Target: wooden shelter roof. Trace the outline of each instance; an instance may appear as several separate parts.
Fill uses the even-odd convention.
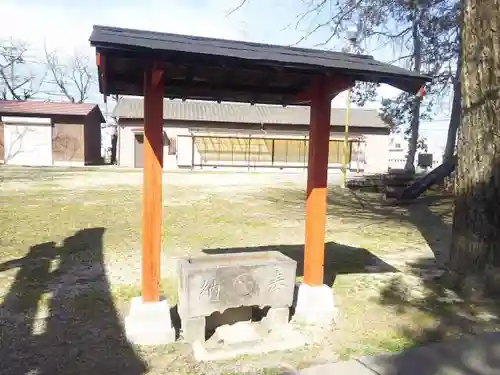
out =
[[[408,70],[380,62],[369,56],[328,51],[190,36],[102,26],[95,26],[89,41],[95,47],[100,60],[99,67],[99,83],[100,91],[105,94],[134,95],[143,96],[143,73],[146,65],[153,62],[162,64],[165,70],[165,79],[164,90],[165,97],[171,98],[277,104],[304,104],[297,99],[298,95],[308,89],[315,80],[330,77],[346,77],[352,80],[384,83],[409,92],[415,92],[431,78]]]

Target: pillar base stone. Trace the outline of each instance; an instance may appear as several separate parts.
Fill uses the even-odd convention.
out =
[[[295,322],[305,324],[323,326],[330,325],[336,322],[338,311],[336,308],[332,289],[326,285],[316,286],[312,286],[305,284],[300,284],[298,289],[297,302],[293,319]]]
[[[129,314],[125,319],[125,331],[127,339],[133,343],[139,345],[162,345],[175,342],[176,337],[174,328],[171,321],[170,308],[167,300],[162,300],[158,302],[143,302],[141,297],[134,297],[131,302]]]

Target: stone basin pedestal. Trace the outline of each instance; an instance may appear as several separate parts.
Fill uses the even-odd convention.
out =
[[[223,313],[226,309],[247,306],[271,307],[264,319],[270,330],[288,324],[289,309],[293,301],[297,262],[277,251],[263,252],[233,253],[227,254],[198,256],[180,259],[178,267],[179,291],[178,311],[180,316],[184,340],[191,343],[205,341],[205,332],[206,318],[216,311]]]

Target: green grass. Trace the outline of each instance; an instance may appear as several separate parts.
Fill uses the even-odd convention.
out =
[[[95,369],[112,362],[117,366],[148,367],[151,373],[202,374],[219,367],[194,362],[189,348],[182,344],[158,348],[130,348],[123,339],[122,319],[131,298],[140,294],[141,207],[140,178],[138,171],[91,168],[84,170],[73,168],[1,168],[0,176],[3,186],[0,192],[0,303],[29,320],[40,310],[46,310],[49,330],[43,345],[10,320],[0,332],[19,343],[16,350],[23,352],[24,362],[45,355],[74,359],[76,371],[63,362],[61,374],[89,370],[76,353],[66,354],[68,348],[57,342],[66,329],[68,340],[72,340],[96,358]],[[265,355],[268,361],[257,374],[277,374],[280,363],[304,364],[313,363],[319,351],[327,352],[330,360],[384,351],[394,351],[410,345],[398,332],[400,324],[414,324],[412,317],[406,318],[381,305],[373,297],[378,293],[380,269],[373,276],[365,269],[388,257],[406,262],[405,249],[428,254],[426,239],[417,226],[424,224],[431,213],[449,217],[450,202],[432,205],[430,211],[384,206],[375,194],[346,192],[331,186],[327,212],[325,266],[326,273],[336,273],[334,292],[345,320],[320,344],[306,350]],[[275,249],[297,259],[301,271],[304,234],[304,186],[270,176],[271,183],[258,188],[235,184],[230,187],[204,183],[203,178],[214,174],[229,181],[237,176],[225,171],[188,173],[166,173],[165,179],[162,241],[164,262],[175,256],[201,253],[205,250],[239,249],[245,251]],[[167,269],[162,278],[161,291],[173,305],[177,300],[177,288],[173,264],[165,263]],[[234,360],[243,363],[260,362],[262,358],[251,356]],[[428,226],[426,235],[440,238],[443,232]],[[184,176],[200,176],[200,182],[182,184]],[[15,358],[17,351],[2,353],[5,358]],[[111,340],[112,347],[108,352],[106,340]],[[52,355],[47,343],[54,345]]]
[[[121,303],[125,303],[129,301],[134,297],[140,295],[140,285],[116,285],[111,287],[111,293],[113,300],[118,301]],[[171,279],[162,279],[160,285],[160,295],[168,297],[169,303],[173,305],[177,303],[177,286],[175,280]]]
[[[371,356],[383,353],[396,353],[415,346],[415,342],[411,339],[402,334],[394,332],[384,337],[371,337],[363,339],[356,346],[343,348],[338,355],[341,360],[347,360],[363,356]]]

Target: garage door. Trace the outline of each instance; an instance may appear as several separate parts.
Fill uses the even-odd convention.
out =
[[[52,127],[46,124],[38,125],[4,124],[4,135],[5,163],[15,165],[39,166],[52,165]]]

